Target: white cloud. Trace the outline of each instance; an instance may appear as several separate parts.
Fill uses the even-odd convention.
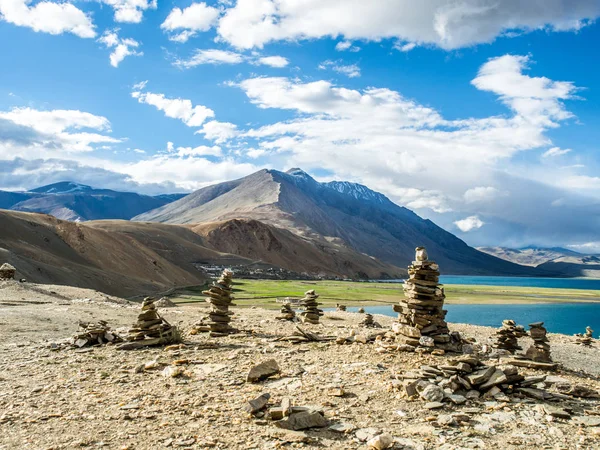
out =
[[[96,35],[95,28],[89,15],[85,13],[70,3],[58,3],[47,1],[42,1],[37,3],[33,6],[29,6],[30,0],[0,0],[0,19],[18,26],[27,27],[32,29],[37,32],[42,32],[57,35],[65,33],[71,33],[83,38],[94,38]]]
[[[170,33],[169,39],[178,42],[185,42],[191,37],[195,36],[198,32],[207,31],[214,25],[219,15],[219,9],[209,6],[203,2],[199,3],[194,3],[183,10],[177,7],[172,10],[161,25],[161,29]]]
[[[337,51],[345,51],[356,52],[361,51],[359,47],[353,45],[351,41],[341,41],[336,44],[335,49]]]
[[[222,143],[227,141],[237,136],[239,132],[236,125],[228,122],[219,122],[214,120],[206,123],[203,126],[196,134],[203,134],[206,139],[213,140],[217,143]]]
[[[360,67],[357,64],[345,65],[340,61],[336,61],[326,60],[319,65],[319,69],[323,70],[330,69],[336,72],[347,76],[350,78],[360,77],[361,73]]]
[[[464,219],[453,222],[462,232],[467,232],[481,228],[485,223],[480,220],[478,216],[471,216]]]
[[[144,90],[148,83],[148,80],[144,80],[133,85],[133,89],[136,91],[139,91]]]
[[[518,0],[460,0],[432,0],[416,3],[412,0],[373,0],[353,3],[351,8],[346,2],[334,0],[238,0],[233,7],[228,8],[219,22],[218,31],[221,38],[239,48],[261,48],[269,42],[284,40],[317,39],[327,37],[337,38],[341,36],[347,40],[358,39],[378,41],[387,37],[404,41],[437,46],[449,50],[490,42],[500,36],[509,36],[511,32],[525,33],[537,30],[556,31],[578,30],[600,15],[600,4],[594,0],[555,0],[551,2],[525,2]]]
[[[215,65],[224,64],[239,64],[244,62],[248,62],[255,65],[266,65],[277,68],[283,68],[289,64],[288,58],[280,56],[264,56],[256,55],[248,56],[234,51],[214,49],[196,49],[193,54],[189,59],[176,59],[173,65],[187,69],[206,64],[211,64]]]
[[[246,156],[252,159],[255,159],[265,155],[269,152],[263,149],[251,149],[245,152]]]
[[[417,44],[413,42],[409,42],[411,43],[399,44],[401,43],[396,43],[393,47],[402,52],[408,52],[412,50],[417,47]]]
[[[97,40],[106,46],[106,48],[111,48],[113,49],[109,57],[111,66],[116,67],[128,56],[142,56],[143,52],[136,51],[140,44],[133,39],[127,38],[119,38],[118,34],[118,30],[114,30],[110,31],[107,31]],[[140,86],[143,84],[139,83],[135,86]]]
[[[176,60],[175,65],[184,68],[191,68],[199,65],[208,64],[238,64],[244,61],[244,56],[238,53],[230,51],[214,49],[197,49],[189,60]]]
[[[110,6],[114,9],[114,19],[116,22],[129,23],[141,23],[143,16],[143,12],[149,9],[157,9],[157,0],[100,0],[104,3]]]
[[[257,59],[258,64],[265,65],[276,68],[281,68],[285,67],[289,64],[289,60],[287,58],[280,56],[268,56],[264,57],[261,57]]]
[[[548,158],[561,156],[569,153],[573,150],[569,149],[562,149],[558,147],[553,147],[548,150],[542,154],[542,158]]]
[[[582,244],[572,244],[566,246],[576,251],[584,253],[600,254],[600,241],[595,241],[591,242],[587,242]]]
[[[506,194],[497,189],[493,187],[487,186],[480,186],[478,187],[471,188],[464,192],[463,196],[466,203],[477,203],[488,202],[492,201],[498,197]]]
[[[143,92],[134,90],[131,95],[139,101],[137,102],[148,104],[154,106],[159,110],[164,112],[167,117],[178,119],[190,127],[200,127],[205,120],[214,116],[214,112],[210,109],[202,105],[193,106],[192,101],[188,99],[174,98],[176,99],[167,98],[164,94],[158,93]]]
[[[173,152],[174,150],[174,143],[169,141],[168,143],[167,141],[167,152]]]
[[[190,147],[177,147],[177,155],[181,157],[190,156],[198,157],[201,156],[211,156],[218,157],[222,156],[222,151],[220,147],[216,146],[209,147],[207,146],[199,146],[194,148]]]

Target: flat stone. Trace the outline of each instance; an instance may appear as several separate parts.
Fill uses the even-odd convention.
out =
[[[394,322],[392,325],[392,330],[396,333],[401,334],[405,336],[417,339],[421,338],[421,332],[418,328],[407,325]]]
[[[312,410],[310,411],[304,411],[290,415],[286,420],[282,420],[274,423],[280,428],[297,431],[312,428],[320,428],[328,426],[328,422],[320,412]]]
[[[245,407],[245,411],[254,414],[266,407],[267,404],[270,398],[270,393],[264,393],[254,399],[249,401]]]
[[[466,397],[462,395],[452,394],[447,397],[455,404],[460,405],[466,403],[467,399]]]
[[[452,426],[457,424],[456,420],[455,419],[452,415],[443,414],[439,416],[438,416],[436,420],[437,423],[441,426]]]
[[[505,361],[505,362],[514,366],[523,367],[534,369],[547,370],[555,370],[559,366],[555,363],[537,362],[529,360],[519,359],[513,359]]]
[[[578,416],[573,418],[573,421],[587,427],[596,427],[600,426],[600,417],[594,416],[596,417],[586,416]]]
[[[474,372],[464,377],[468,380],[471,385],[479,385],[484,383],[489,380],[491,376],[495,373],[496,369],[492,366],[479,370]]]
[[[352,432],[355,428],[355,426],[349,423],[345,422],[340,422],[332,425],[328,427],[329,430],[346,434]]]
[[[495,369],[494,373],[491,376],[487,381],[479,385],[479,389],[485,390],[498,385],[506,383],[508,380],[507,376],[505,375],[503,371],[499,369]]]
[[[361,442],[365,442],[371,439],[382,432],[376,428],[360,428],[362,429],[358,429],[355,433],[356,438]]]
[[[272,359],[263,362],[251,368],[247,376],[247,382],[255,382],[263,380],[280,373],[280,369],[277,363],[274,359]]]
[[[443,408],[444,407],[444,403],[440,402],[429,402],[424,405],[424,408],[427,409],[431,410]]]
[[[444,397],[444,393],[443,389],[436,385],[428,384],[420,393],[421,398],[430,402],[438,402],[442,401]]]
[[[377,450],[384,450],[390,448],[394,443],[394,439],[390,434],[385,433],[380,435],[376,436],[368,441],[367,444],[368,449]]]

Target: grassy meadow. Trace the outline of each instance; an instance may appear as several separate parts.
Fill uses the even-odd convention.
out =
[[[288,297],[301,298],[304,292],[310,289],[315,289],[324,307],[334,306],[339,303],[351,306],[362,305],[395,304],[403,297],[402,285],[397,283],[348,282],[344,281],[256,280],[242,279],[235,280],[234,287],[235,304],[241,306],[257,306],[269,308],[280,308],[275,299]],[[600,291],[567,289],[458,285],[445,285],[446,303],[457,304],[498,304],[588,302],[600,302]],[[178,290],[169,298],[176,303],[185,303],[204,302],[204,296],[201,291],[207,288],[207,285]]]

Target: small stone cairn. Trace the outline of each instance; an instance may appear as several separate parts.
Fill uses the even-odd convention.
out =
[[[178,340],[179,333],[177,328],[171,325],[162,317],[158,314],[154,299],[146,297],[142,304],[142,311],[139,315],[136,323],[133,328],[129,330],[128,341],[134,341],[143,345],[159,345],[172,343]]]
[[[290,303],[286,303],[284,304],[283,304],[280,310],[280,315],[276,317],[278,318],[276,319],[281,320],[294,321],[296,317],[296,313],[295,312],[292,308]]]
[[[577,334],[576,337],[577,337],[576,342],[577,344],[587,346],[591,346],[593,341],[593,330],[588,325],[584,334]]]
[[[497,331],[495,337],[492,347],[498,349],[506,350],[513,354],[518,350],[522,349],[518,343],[518,338],[525,336],[527,334],[523,326],[517,326],[514,320],[504,320],[502,323],[502,327]]]
[[[413,347],[432,349],[436,347],[446,351],[459,351],[461,343],[459,333],[450,333],[445,320],[446,312],[443,308],[445,297],[443,287],[439,283],[439,266],[434,262],[429,260],[425,248],[417,246],[415,260],[408,269],[409,278],[404,284],[404,292],[406,299],[393,307],[395,311],[399,313],[397,322],[393,323],[392,327],[393,331],[404,337],[404,343]]]
[[[301,301],[302,306],[306,309],[300,313],[302,320],[302,322],[312,324],[319,324],[319,317],[323,315],[323,311],[317,307],[321,304],[317,302],[317,298],[320,296],[315,293],[315,290],[310,290],[306,292],[304,297]]]
[[[372,328],[381,328],[380,324],[374,321],[373,315],[369,313],[366,313],[364,318],[359,324],[365,327]]]
[[[123,340],[119,335],[108,326],[107,322],[102,320],[95,323],[80,322],[78,332],[73,337],[71,341],[72,345],[79,348],[88,346],[105,345],[103,344],[123,342]]]
[[[7,263],[5,263],[0,266],[0,280],[10,280],[14,279],[16,272],[16,268],[11,265]]]
[[[533,361],[547,363],[553,362],[551,357],[549,341],[547,338],[547,331],[542,322],[528,324],[530,328],[529,333],[534,342],[525,353],[525,357]]]
[[[341,311],[342,312],[347,310],[347,309],[346,305],[340,304],[336,304],[336,309],[337,311]]]
[[[222,273],[219,279],[213,283],[209,289],[202,292],[207,296],[206,300],[211,306],[211,310],[209,313],[207,323],[203,323],[195,327],[196,331],[210,332],[210,336],[217,337],[224,336],[238,331],[230,326],[231,317],[234,313],[229,311],[229,307],[234,305],[232,302],[234,298],[231,294],[232,292],[232,284],[233,272],[226,269]]]

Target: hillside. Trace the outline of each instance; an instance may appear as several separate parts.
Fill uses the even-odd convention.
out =
[[[214,263],[248,263],[247,259],[221,253],[205,247],[200,236],[185,227],[156,224],[149,225],[122,221],[110,221],[79,223],[63,221],[47,215],[0,210],[0,227],[3,231],[0,240],[0,261],[12,263],[18,270],[18,276],[37,283],[61,284],[96,289],[109,294],[131,296],[166,290],[174,286],[202,284],[206,279],[206,275],[196,269],[192,263],[199,261]]]
[[[375,278],[398,278],[406,276],[406,271],[345,247],[326,242],[317,243],[313,240],[301,237],[283,229],[267,225],[259,221],[250,219],[235,219],[226,221],[207,223],[191,226],[192,230],[205,238],[206,245],[218,251],[230,253],[253,259],[267,261],[271,264],[299,272],[346,277]]]
[[[358,184],[346,182],[319,183],[300,169],[293,169],[285,173],[274,170],[262,170],[244,178],[204,188],[174,202],[152,211],[136,216],[131,220],[189,224],[220,221],[240,218],[253,219],[288,230],[303,238],[353,249],[399,267],[406,267],[413,258],[415,246],[426,246],[431,256],[440,263],[443,273],[451,274],[512,275],[548,275],[541,270],[517,265],[478,251],[428,220],[424,220],[411,211],[392,202],[383,195]]]
[[[128,192],[120,192],[107,189],[96,189],[89,186],[70,182],[61,182],[33,189],[27,192],[12,192],[0,191],[0,208],[26,212],[34,212],[50,214],[62,220],[81,221],[107,219],[122,219],[127,220],[136,215],[159,207],[181,198],[185,195],[178,194],[151,196]]]
[[[548,248],[528,247],[520,249],[514,249],[503,247],[483,247],[478,250],[494,256],[519,264],[531,266],[549,272],[559,273],[563,276],[572,277],[581,277],[600,278],[600,255],[589,255],[558,247],[554,248]]]

